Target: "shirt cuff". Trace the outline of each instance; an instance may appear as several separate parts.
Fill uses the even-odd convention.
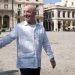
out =
[[[52,55],[50,55],[49,57],[50,61],[54,56]]]

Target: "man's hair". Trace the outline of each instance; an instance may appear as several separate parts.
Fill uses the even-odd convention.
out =
[[[26,7],[28,7],[32,9],[35,14],[37,10],[36,11],[36,6],[30,4],[25,6]]]

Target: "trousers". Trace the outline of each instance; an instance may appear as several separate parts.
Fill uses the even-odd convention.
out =
[[[35,68],[20,68],[21,75],[40,75],[40,67],[38,68],[33,69]]]

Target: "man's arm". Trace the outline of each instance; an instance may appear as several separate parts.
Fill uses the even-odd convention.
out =
[[[53,52],[50,45],[48,38],[46,34],[45,30],[43,30],[43,45],[44,49],[48,56],[49,56],[52,67],[53,68],[55,68],[56,64],[54,57]]]
[[[17,29],[15,28],[9,33],[11,34],[9,34],[4,37],[0,39],[0,48],[1,48],[10,43],[17,37]]]

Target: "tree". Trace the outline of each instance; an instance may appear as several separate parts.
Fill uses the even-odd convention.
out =
[[[70,25],[70,22],[68,21],[64,21],[63,28],[65,30],[67,30]]]

